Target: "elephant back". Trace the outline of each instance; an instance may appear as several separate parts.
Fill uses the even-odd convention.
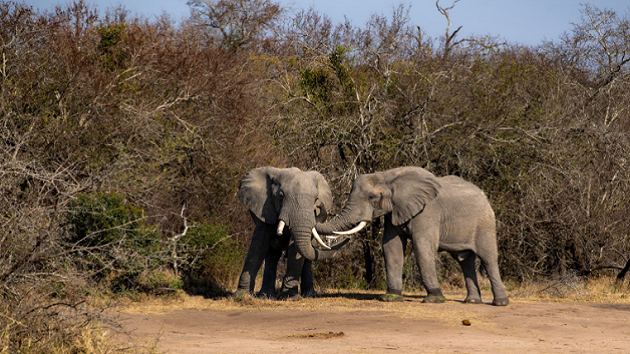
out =
[[[436,199],[436,202],[447,205],[449,209],[458,208],[463,208],[462,212],[468,213],[472,212],[477,213],[482,212],[487,213],[488,211],[492,212],[491,206],[484,192],[478,187],[472,183],[465,180],[458,176],[450,175],[449,176],[439,177],[437,179],[442,186],[442,188]]]

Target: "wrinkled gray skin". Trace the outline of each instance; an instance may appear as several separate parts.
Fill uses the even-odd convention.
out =
[[[466,303],[481,303],[481,297],[475,269],[475,258],[479,256],[488,273],[494,297],[493,305],[506,306],[509,302],[500,277],[497,257],[496,226],[494,213],[484,193],[476,186],[456,176],[437,177],[420,167],[400,167],[383,172],[361,175],[355,180],[348,201],[341,214],[327,223],[317,225],[316,230],[322,235],[351,229],[362,221],[368,222],[377,217],[385,216],[384,234],[382,244],[386,266],[387,282],[387,293],[380,298],[384,301],[401,301],[404,255],[407,242],[411,238],[423,283],[427,290],[426,302],[444,302],[436,271],[435,257],[438,251],[447,251],[459,262],[464,274],[467,291]]]
[[[265,264],[262,288],[256,295],[260,297],[275,297],[277,265],[283,250],[287,250],[287,268],[279,298],[290,298],[298,295],[298,288],[301,278],[301,296],[317,296],[313,287],[312,270],[312,261],[332,256],[334,252],[314,249],[311,243],[311,231],[316,223],[316,218],[320,222],[326,221],[327,211],[332,206],[332,195],[329,187],[322,175],[314,171],[303,172],[297,168],[280,169],[272,167],[263,167],[252,170],[244,176],[239,185],[238,199],[250,209],[255,228],[240,278],[236,295],[247,293],[253,294],[256,276],[264,260]],[[277,234],[278,223],[282,220],[285,224],[282,236]]]

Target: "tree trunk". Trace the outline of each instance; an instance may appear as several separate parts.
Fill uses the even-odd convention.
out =
[[[630,260],[629,258],[625,266],[617,276],[617,280],[619,281],[623,280],[626,274],[630,269]]]

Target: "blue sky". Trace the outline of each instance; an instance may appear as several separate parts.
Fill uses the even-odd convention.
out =
[[[607,8],[616,11],[618,15],[627,15],[630,8],[630,2],[626,0],[594,0],[590,1],[556,0],[460,0],[450,12],[452,27],[451,31],[462,25],[460,36],[479,35],[491,35],[504,39],[511,43],[520,43],[528,45],[537,45],[546,40],[556,41],[563,32],[571,31],[572,23],[580,22],[580,10],[585,2],[601,9]],[[436,11],[435,0],[400,1],[378,0],[277,0],[282,6],[290,7],[295,11],[313,6],[319,13],[328,15],[334,22],[342,22],[345,15],[356,26],[362,26],[372,13],[390,15],[393,7],[401,3],[412,4],[410,12],[411,24],[420,26],[429,36],[436,37],[444,34],[447,22],[445,18]],[[185,0],[86,0],[86,2],[96,5],[101,11],[122,4],[132,13],[152,17],[166,12],[176,19],[188,16],[189,10]],[[41,10],[48,10],[59,4],[67,4],[67,0],[25,0],[25,3]],[[451,5],[453,0],[441,0],[441,5],[447,7]]]

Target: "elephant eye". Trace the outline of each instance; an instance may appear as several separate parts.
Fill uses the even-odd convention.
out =
[[[279,193],[277,194],[279,198],[284,198],[285,196],[284,192],[281,190],[277,192]]]
[[[373,193],[368,196],[369,202],[370,204],[376,208],[381,208],[382,194],[375,194]]]

